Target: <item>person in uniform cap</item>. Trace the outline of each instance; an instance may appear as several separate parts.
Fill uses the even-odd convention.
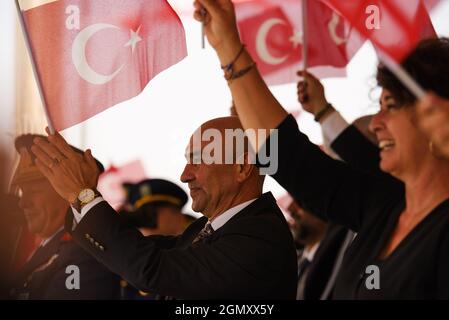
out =
[[[143,235],[180,235],[195,218],[182,212],[182,210],[188,199],[187,195],[184,190],[177,185],[169,181],[161,179],[147,179],[135,184],[126,184],[127,192],[127,198],[126,202],[131,210],[122,211],[124,218],[131,224],[137,227]]]
[[[183,213],[182,210],[187,202],[188,197],[184,190],[174,183],[167,180],[159,179],[146,179],[136,184],[128,183],[124,183],[123,186],[126,192],[126,197],[123,209],[119,212],[122,218],[128,223],[138,228],[143,235],[147,236],[152,235],[175,236],[183,233],[184,231],[195,219],[194,217]],[[135,288],[126,281],[121,279],[121,298],[124,300],[151,300],[160,298],[157,294],[142,291]]]
[[[42,243],[25,264],[14,277],[11,292],[11,298],[18,299],[46,300],[51,299],[115,299],[119,297],[119,278],[96,260],[72,240],[71,236],[64,231],[64,222],[66,214],[70,207],[68,203],[58,195],[47,179],[39,171],[36,166],[36,160],[30,151],[34,138],[38,137],[45,138],[38,135],[22,135],[15,140],[16,151],[20,153],[20,160],[12,181],[12,187],[21,190],[19,205],[24,212],[28,229],[42,239]],[[100,162],[96,161],[99,171],[105,171]],[[82,153],[79,149],[72,147],[75,152]],[[57,161],[61,163],[65,160],[61,158]]]

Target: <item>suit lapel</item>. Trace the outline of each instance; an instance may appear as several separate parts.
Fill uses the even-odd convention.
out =
[[[210,241],[214,240],[219,237],[230,227],[240,219],[246,216],[254,215],[262,211],[266,208],[276,213],[278,210],[284,221],[285,219],[279,209],[277,210],[273,210],[273,205],[276,205],[276,201],[270,192],[264,194],[248,206],[236,214],[220,228],[214,232],[208,240]]]
[[[64,230],[59,231],[47,245],[43,247],[39,247],[28,262],[24,265],[22,269],[19,273],[19,279],[24,279],[30,274],[38,268],[46,263],[59,251],[60,241],[61,236],[64,234]]]

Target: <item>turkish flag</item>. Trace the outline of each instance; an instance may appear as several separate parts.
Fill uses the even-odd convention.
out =
[[[183,59],[187,54],[184,30],[180,19],[165,0],[103,0],[99,1],[83,0],[61,0],[36,7],[23,12],[23,16],[43,93],[48,112],[56,130],[61,130],[82,122],[112,106],[140,94],[150,80],[164,70]]]
[[[242,40],[257,63],[260,71],[266,82],[270,85],[297,82],[296,72],[302,67],[303,34],[302,25],[302,6],[299,0],[260,0],[240,1],[236,0],[235,5],[239,29]],[[352,32],[348,23],[327,5],[318,0],[308,0],[307,6],[308,30],[308,50],[309,60],[308,67],[324,66],[324,68],[314,68],[310,70],[321,77],[330,76],[345,76],[345,68],[352,57],[362,45],[364,41],[356,32]]]
[[[411,50],[413,50],[419,41],[424,38],[434,37],[436,34],[427,10],[425,4],[420,0],[365,0],[353,1],[325,0],[337,10],[362,34],[372,41],[375,47],[385,53],[398,62],[402,61]]]

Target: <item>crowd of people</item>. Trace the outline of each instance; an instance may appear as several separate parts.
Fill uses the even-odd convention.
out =
[[[182,212],[189,196],[175,183],[157,178],[125,185],[128,197],[118,213],[106,202],[96,188],[103,167],[90,150],[84,151],[72,147],[57,133],[45,136],[27,135],[16,138],[16,149],[20,156],[20,162],[12,181],[13,188],[20,190],[18,203],[28,231],[44,239],[20,269],[10,280],[6,297],[18,299],[334,299],[449,299],[449,134],[445,121],[449,120],[449,39],[424,39],[402,63],[402,67],[429,93],[423,98],[417,98],[381,63],[377,69],[377,81],[382,90],[379,113],[349,125],[327,99],[321,82],[307,71],[299,71],[298,99],[304,110],[310,112],[321,126],[325,143],[324,151],[302,134],[295,119],[276,100],[258,72],[257,67],[239,38],[233,5],[230,0],[196,0],[194,17],[204,25],[205,34],[220,60],[234,103],[231,116],[211,120],[201,125],[191,136],[186,149],[186,165],[179,179],[189,187],[193,210],[204,216],[196,220]],[[276,171],[269,174],[290,193],[292,200],[286,209],[292,219],[288,222],[271,193],[262,192],[265,178],[259,155],[267,149],[275,150]],[[235,138],[222,140],[218,148],[211,149],[208,140],[195,139],[206,131],[227,138],[227,130],[251,130],[260,134],[246,135],[240,148]],[[67,269],[71,265],[77,268],[71,279]]]

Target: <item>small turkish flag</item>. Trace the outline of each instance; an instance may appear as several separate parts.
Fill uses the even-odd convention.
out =
[[[280,84],[297,81],[296,72],[302,67],[303,33],[301,0],[253,0],[251,1],[235,1],[236,11],[240,34],[243,42],[247,45],[249,51],[257,63],[260,72],[269,85]],[[338,14],[325,4],[317,0],[308,0],[307,8],[308,28],[308,48],[309,62],[307,67],[326,67],[325,71],[310,70],[322,77],[329,76],[345,75],[344,68],[365,41],[356,33],[352,32],[349,26]]]
[[[337,10],[362,34],[370,40],[376,48],[387,54],[396,61],[400,62],[418,43],[422,39],[436,36],[432,23],[425,5],[421,0],[362,0],[354,1],[324,0]]]
[[[99,1],[83,0],[61,0],[33,8],[23,13],[25,24],[29,37],[31,50],[34,58],[47,110],[56,130],[61,130],[79,123],[114,105],[129,99],[139,94],[153,77],[183,59],[187,54],[184,29],[180,20],[166,0],[103,0]]]
[[[268,74],[281,68],[287,67],[301,60],[301,51],[299,45],[303,39],[301,34],[299,38],[295,38],[294,28],[279,6],[275,6],[267,9],[260,14],[250,17],[240,22],[239,26],[243,43],[248,44],[248,48],[253,54],[258,63],[258,69],[263,74]]]

